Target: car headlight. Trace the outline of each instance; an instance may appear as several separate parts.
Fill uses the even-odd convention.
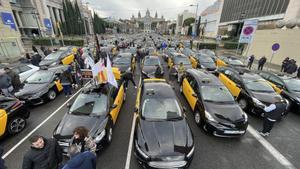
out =
[[[252,98],[253,101],[256,106],[261,107],[262,107],[262,108],[266,106],[266,105],[262,103],[262,102],[255,98]]]
[[[103,129],[99,135],[98,134],[94,140],[96,143],[99,143],[104,137],[106,133],[105,129]]]
[[[205,111],[205,116],[208,121],[213,122],[217,122],[212,116],[209,112]]]
[[[247,120],[248,122],[248,116],[244,111],[243,116],[246,122]]]
[[[187,158],[189,158],[193,155],[195,147],[194,145],[188,154],[187,153]]]
[[[143,158],[148,159],[149,157],[144,151],[143,153],[143,149],[142,151],[135,140],[135,145],[136,149],[139,153],[142,157],[143,155]]]

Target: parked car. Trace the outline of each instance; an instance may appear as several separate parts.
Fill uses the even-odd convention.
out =
[[[197,125],[203,127],[203,129],[216,136],[227,137],[234,137],[244,135],[246,131],[248,124],[248,117],[246,113],[241,109],[239,105],[226,87],[218,78],[206,71],[193,69],[189,69],[186,73],[181,82],[180,88],[180,92],[184,95],[192,110],[194,117],[194,119]]]
[[[10,66],[14,72],[18,74],[20,78],[20,80],[22,83],[30,76],[34,73],[38,71],[40,68],[31,64],[20,64],[16,65]]]
[[[170,85],[166,83],[166,81],[162,79],[145,79],[139,88],[137,96],[135,112],[137,116],[135,125],[134,138],[133,142],[135,155],[139,163],[146,168],[188,168],[192,160],[194,152],[194,140],[192,132],[184,115],[184,109],[181,105],[174,91]]]
[[[196,53],[196,54],[190,56],[190,60],[194,69],[195,68],[205,69],[209,71],[215,71],[216,69],[216,65],[212,58],[208,55],[200,53]]]
[[[164,73],[163,68],[160,62],[160,60],[158,56],[146,56],[143,60],[141,65],[142,77],[143,78],[151,78],[155,77],[156,65],[158,65],[161,69],[162,70],[160,76],[163,77]]]
[[[120,69],[121,73],[123,73],[127,70],[129,69],[133,72],[135,69],[135,56],[134,58],[133,54],[129,53],[120,53],[115,57],[114,57],[112,62],[113,66],[119,68],[119,71]]]
[[[218,68],[219,67],[227,66],[232,67],[246,67],[242,61],[238,58],[236,56],[226,55],[223,55],[219,56],[216,62]]]
[[[39,64],[39,66],[47,67],[48,66],[55,66],[61,64],[65,65],[69,65],[73,62],[75,57],[74,54],[76,53],[77,49],[77,48],[71,46],[69,47],[63,47],[61,48],[57,51],[53,52],[45,57]]]

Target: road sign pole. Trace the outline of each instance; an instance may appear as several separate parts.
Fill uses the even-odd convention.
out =
[[[269,64],[268,68],[270,68],[267,70],[270,70],[271,65],[275,52],[273,50],[272,54]]]

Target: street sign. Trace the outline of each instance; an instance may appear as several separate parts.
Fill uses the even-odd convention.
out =
[[[12,13],[6,12],[1,12],[1,16],[2,18],[3,24],[8,25],[12,28],[11,29],[17,30],[16,25],[14,21]]]
[[[239,43],[249,43],[247,44],[251,43],[255,32],[257,28],[258,20],[256,19],[254,20],[247,20],[244,22],[244,26],[243,26],[241,34],[239,39]]]
[[[277,51],[280,47],[279,43],[276,43],[272,45],[272,50],[273,52]]]

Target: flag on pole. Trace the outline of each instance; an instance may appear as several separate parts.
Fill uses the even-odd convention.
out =
[[[118,87],[118,85],[116,80],[111,66],[111,62],[107,53],[107,61],[106,59],[107,63],[106,65],[107,67],[107,82],[116,87],[117,89]]]

